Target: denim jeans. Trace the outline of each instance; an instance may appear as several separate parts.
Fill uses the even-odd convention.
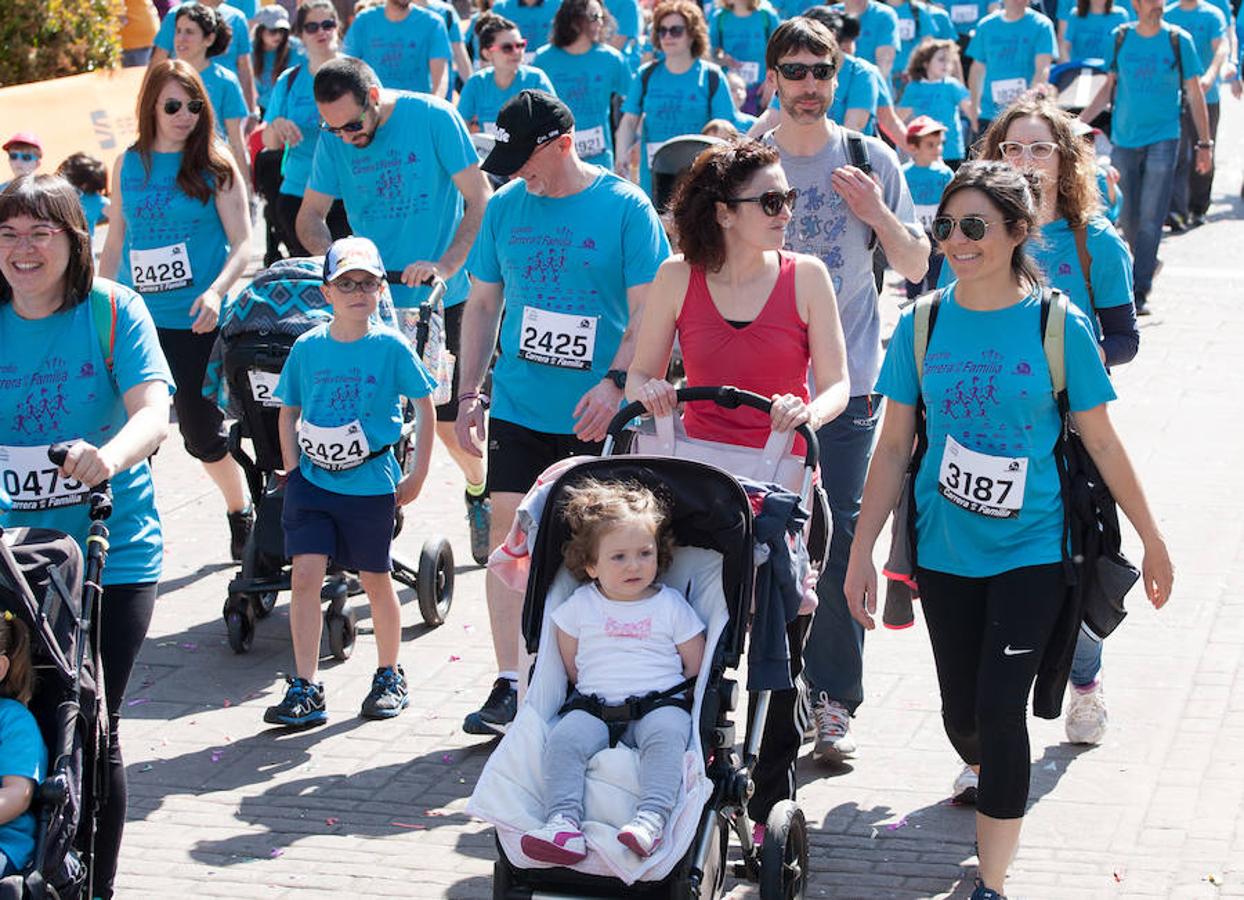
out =
[[[1111,160],[1119,173],[1119,186],[1123,193],[1122,209],[1119,222],[1131,248],[1134,259],[1134,287],[1138,305],[1146,299],[1151,289],[1162,230],[1170,206],[1179,142],[1176,138],[1137,148],[1113,147]]]
[[[818,429],[821,482],[826,492],[832,518],[833,530],[828,558],[817,587],[819,601],[804,649],[804,675],[814,696],[821,690],[853,713],[863,700],[862,661],[864,630],[851,616],[847,607],[843,586],[851,546],[859,513],[863,487],[880,414],[881,394],[853,396],[842,415]]]
[[[1102,666],[1102,653],[1103,643],[1092,639],[1081,629],[1078,635],[1074,653],[1070,675],[1070,683],[1077,687],[1084,687],[1093,683],[1097,678]]]
[[[128,50],[123,50],[121,59],[123,67],[139,67],[146,66],[149,62],[154,47],[149,46],[147,47],[135,48]]]

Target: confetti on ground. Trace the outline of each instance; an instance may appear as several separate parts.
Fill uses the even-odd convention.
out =
[[[223,708],[229,708],[232,706],[232,702],[229,698],[225,698],[222,703]]]
[[[461,657],[457,655],[449,655],[449,662],[457,662],[461,660]]]
[[[871,839],[875,840],[878,837],[879,833],[877,828],[873,827],[871,830]]]
[[[1124,875],[1119,871],[1112,872],[1115,883],[1122,883]]]
[[[224,749],[216,749],[211,751],[210,757],[211,763],[216,763],[220,761],[224,754]]]
[[[900,829],[907,824],[907,818],[903,818],[898,821],[890,824],[886,826],[888,831],[895,831]]]
[[[126,706],[132,707],[151,702],[149,697],[138,697],[129,700]]]
[[[1222,885],[1222,879],[1214,873],[1210,873],[1206,875],[1204,880],[1208,881],[1211,885]]]
[[[192,652],[198,649],[197,643],[191,642],[184,642],[179,645],[183,650]]]
[[[338,824],[340,820],[335,817],[330,817],[325,819],[325,825],[330,827]]]
[[[146,763],[148,764],[144,764],[140,770],[140,772],[147,772],[152,771],[155,767],[150,763]]]
[[[449,814],[446,810],[440,809],[426,809],[423,814],[428,817],[442,817]]]
[[[1048,771],[1057,771],[1057,765],[1055,762],[1051,761],[1044,766],[1044,769]]]
[[[442,754],[441,761],[444,763],[448,764],[454,761],[453,755],[449,753]]]
[[[422,824],[414,823],[410,823],[394,820],[390,824],[394,826],[412,830],[426,830],[427,826]]]
[[[470,634],[474,632],[475,626],[471,624],[464,624],[463,628],[465,633]]]
[[[285,851],[281,848],[272,848],[269,855],[270,858],[277,858],[283,855]]]

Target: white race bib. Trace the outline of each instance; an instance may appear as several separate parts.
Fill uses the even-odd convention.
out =
[[[524,51],[522,58],[522,65],[531,65],[533,62],[536,54],[535,51]]]
[[[658,149],[662,146],[664,142],[650,142],[645,144],[645,147],[648,168],[651,170],[653,159]]]
[[[1028,459],[986,455],[964,447],[948,435],[938,475],[938,491],[943,497],[963,509],[991,518],[1016,518],[1022,507],[1025,490]]]
[[[302,452],[315,465],[329,471],[342,471],[354,468],[364,463],[371,452],[361,424],[358,420],[337,427],[320,427],[302,420],[299,425],[299,445]]]
[[[979,8],[977,4],[953,4],[950,8],[950,16],[953,23],[968,23],[976,21]]]
[[[493,122],[485,122],[481,124],[481,130],[486,135],[496,137],[496,124],[494,120]]]
[[[605,152],[607,148],[605,134],[603,126],[597,126],[593,128],[582,130],[576,130],[574,134],[575,148],[578,155],[581,159],[587,159]]]
[[[47,455],[48,445],[30,447],[0,446],[0,481],[12,502],[12,509],[16,511],[35,511],[51,509],[84,503],[90,490],[81,482],[63,477],[58,467],[50,462]]]
[[[900,19],[898,33],[901,40],[905,42],[913,40],[916,34],[916,21],[913,19]]]
[[[275,391],[280,378],[279,374],[264,371],[248,370],[247,374],[251,389],[252,398],[266,407],[279,407],[283,404],[275,395]]]
[[[991,83],[991,96],[995,106],[999,108],[999,112],[1005,107],[1009,105],[1027,90],[1028,85],[1026,79],[1021,77],[1006,79],[1001,79]]]
[[[534,363],[565,369],[588,370],[592,368],[598,317],[560,313],[524,306],[518,357]]]
[[[157,293],[175,290],[192,284],[194,279],[185,241],[163,247],[146,250],[130,249],[130,258],[133,286],[139,293]]]
[[[931,229],[931,220],[936,217],[938,206],[937,204],[916,204],[914,207],[918,222],[927,230]]]
[[[741,62],[737,71],[748,86],[752,85],[756,83],[760,80],[760,70],[759,63],[755,62]]]

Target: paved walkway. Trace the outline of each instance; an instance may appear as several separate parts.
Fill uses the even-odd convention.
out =
[[[220,612],[231,570],[222,561],[226,540],[222,505],[200,470],[171,443],[157,457],[157,479],[168,541],[166,583],[126,706],[123,732],[130,777],[130,818],[121,865],[120,896],[353,896],[488,897],[494,852],[491,830],[461,811],[493,744],[462,734],[458,724],[484,696],[493,674],[481,570],[459,565],[456,605],[446,626],[426,630],[413,603],[405,605],[402,659],[412,680],[412,706],[400,719],[382,724],[356,718],[374,666],[374,642],[365,632],[353,660],[324,666],[331,724],[290,736],[261,726],[262,709],[278,697],[289,660],[286,598],[260,630],[251,654],[236,657],[226,646]],[[1206,227],[1163,245],[1165,268],[1154,295],[1138,361],[1118,371],[1115,416],[1166,531],[1179,572],[1171,605],[1158,615],[1133,594],[1129,622],[1107,646],[1106,678],[1112,725],[1103,746],[1083,750],[1064,743],[1061,722],[1032,721],[1032,806],[1009,888],[1011,897],[1244,896],[1244,602],[1230,576],[1244,580],[1243,402],[1244,212],[1239,197],[1244,116],[1231,98],[1224,100],[1218,199]],[[855,724],[861,749],[854,765],[829,777],[806,760],[800,762],[800,800],[813,826],[812,895],[828,897],[967,896],[973,874],[973,815],[945,802],[958,762],[943,736],[928,640],[922,626],[871,637],[866,662],[866,701]],[[459,478],[443,453],[438,453],[426,494],[413,507],[398,548],[415,559],[423,539],[448,534],[461,563],[469,560]],[[751,887],[733,885],[732,896],[752,896]]]

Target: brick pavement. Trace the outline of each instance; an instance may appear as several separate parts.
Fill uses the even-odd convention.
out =
[[[459,562],[457,601],[446,626],[428,631],[413,604],[405,605],[402,658],[412,681],[412,707],[396,721],[373,723],[355,717],[374,665],[374,644],[364,632],[353,660],[324,667],[331,721],[325,728],[290,736],[261,726],[262,708],[278,697],[289,657],[285,598],[259,631],[252,653],[237,657],[226,647],[220,611],[230,570],[221,563],[226,538],[222,505],[197,467],[171,442],[157,458],[157,479],[168,541],[166,582],[124,713],[123,735],[130,778],[130,814],[119,884],[121,897],[186,895],[243,897],[334,896],[488,897],[493,856],[491,830],[460,811],[492,745],[459,732],[460,719],[481,700],[493,675],[481,572],[470,565],[456,469],[438,453],[426,495],[416,503],[397,547],[413,558],[425,538],[441,532],[451,537]],[[1032,721],[1033,802],[1008,891],[1013,898],[1244,896],[1244,602],[1228,579],[1244,575],[1244,481],[1235,470],[1240,460],[1244,270],[1232,251],[1244,245],[1239,189],[1244,118],[1231,99],[1224,101],[1218,200],[1205,228],[1163,244],[1165,270],[1154,293],[1155,316],[1143,321],[1141,358],[1116,374],[1121,401],[1113,410],[1166,531],[1178,569],[1175,598],[1159,615],[1133,594],[1129,622],[1107,646],[1106,679],[1112,724],[1104,745],[1085,750],[1063,743],[1061,722]],[[826,897],[967,896],[973,873],[973,815],[945,803],[958,762],[942,734],[931,657],[922,627],[871,636],[866,661],[866,701],[855,724],[862,752],[853,764],[829,778],[805,759],[799,767],[801,802],[813,826],[811,896]],[[752,889],[732,884],[731,896],[752,896]]]

